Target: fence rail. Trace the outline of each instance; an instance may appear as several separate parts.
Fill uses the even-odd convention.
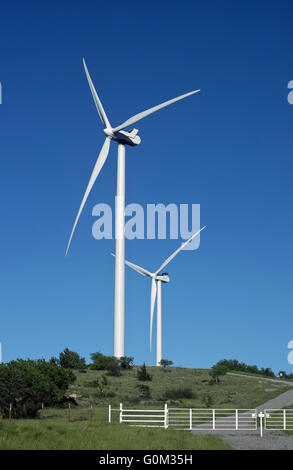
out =
[[[171,427],[185,429],[202,431],[209,430],[257,430],[257,413],[255,409],[187,409],[169,408],[168,413],[168,425]]]
[[[196,430],[200,431],[211,430],[229,430],[248,431],[257,429],[257,411],[254,409],[207,409],[169,408],[166,403],[163,409],[124,409],[121,403],[119,409],[112,409],[109,405],[109,423],[112,419],[112,412],[119,412],[119,422],[129,424],[135,426],[170,428],[186,430]]]
[[[293,431],[293,409],[265,409],[264,412],[264,428],[267,430],[289,430]]]

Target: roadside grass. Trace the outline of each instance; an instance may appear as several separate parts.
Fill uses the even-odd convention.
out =
[[[52,418],[44,421],[36,420],[17,420],[10,424],[6,420],[0,421],[0,450],[230,450],[231,446],[216,436],[195,436],[187,431],[179,431],[149,428],[136,428],[121,424],[105,424],[94,422],[62,422],[58,419]]]

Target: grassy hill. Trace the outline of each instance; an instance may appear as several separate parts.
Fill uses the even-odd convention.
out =
[[[216,383],[212,380],[207,369],[195,369],[172,367],[166,370],[156,367],[147,367],[147,371],[152,377],[152,381],[141,382],[137,378],[137,366],[130,370],[123,371],[120,377],[110,377],[103,371],[95,371],[87,369],[86,373],[75,372],[77,379],[75,384],[70,387],[69,392],[81,395],[78,399],[79,404],[87,406],[91,403],[100,406],[111,404],[116,407],[122,402],[135,408],[142,405],[146,407],[153,406],[162,406],[164,401],[177,406],[199,408],[205,407],[226,408],[253,408],[289,389],[284,383],[271,383],[260,377],[256,381],[248,378],[226,375],[220,378],[220,382]],[[138,387],[143,384],[149,387],[150,398],[146,398]],[[95,382],[100,385],[94,386]]]

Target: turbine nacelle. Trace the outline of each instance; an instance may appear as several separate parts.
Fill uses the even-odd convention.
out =
[[[135,146],[140,144],[141,140],[139,136],[137,135],[138,131],[138,129],[133,129],[130,131],[124,131],[122,130],[116,131],[111,128],[108,128],[104,129],[104,134],[111,139],[116,141],[121,144],[126,145]]]
[[[170,282],[170,279],[167,273],[161,273],[163,274],[156,275],[155,279],[158,281],[160,281],[166,283]]]

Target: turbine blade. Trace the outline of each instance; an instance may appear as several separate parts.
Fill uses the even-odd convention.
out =
[[[83,58],[83,63],[86,75],[92,94],[97,110],[102,122],[106,128],[111,128],[111,126],[108,119],[101,102],[96,91],[94,86],[87,68],[85,60]]]
[[[150,319],[150,349],[151,351],[152,341],[152,335],[153,317],[154,309],[156,297],[157,290],[156,281],[153,277],[152,279],[151,292],[151,300]]]
[[[204,229],[207,227],[205,226],[195,233],[186,241],[174,252],[168,257],[156,272],[155,274],[158,274],[161,270],[165,268],[168,263],[181,251],[184,247]]]
[[[145,269],[126,260],[125,259],[125,264],[126,264],[133,269],[139,273],[145,276],[147,276],[152,277],[152,273],[151,273]],[[111,253],[111,255],[115,257],[115,254]]]
[[[107,136],[103,145],[97,160],[92,173],[87,187],[79,209],[77,216],[75,220],[71,234],[69,240],[66,251],[66,255],[67,255],[73,235],[80,216],[86,201],[91,190],[104,164],[107,158],[109,152],[111,139]]]
[[[137,114],[130,118],[122,124],[112,130],[116,131],[115,132],[123,129],[126,127],[130,126],[138,121],[159,110],[178,101],[187,97],[200,91],[201,90],[195,90],[188,93],[182,95],[170,100],[160,104],[147,110]]]

